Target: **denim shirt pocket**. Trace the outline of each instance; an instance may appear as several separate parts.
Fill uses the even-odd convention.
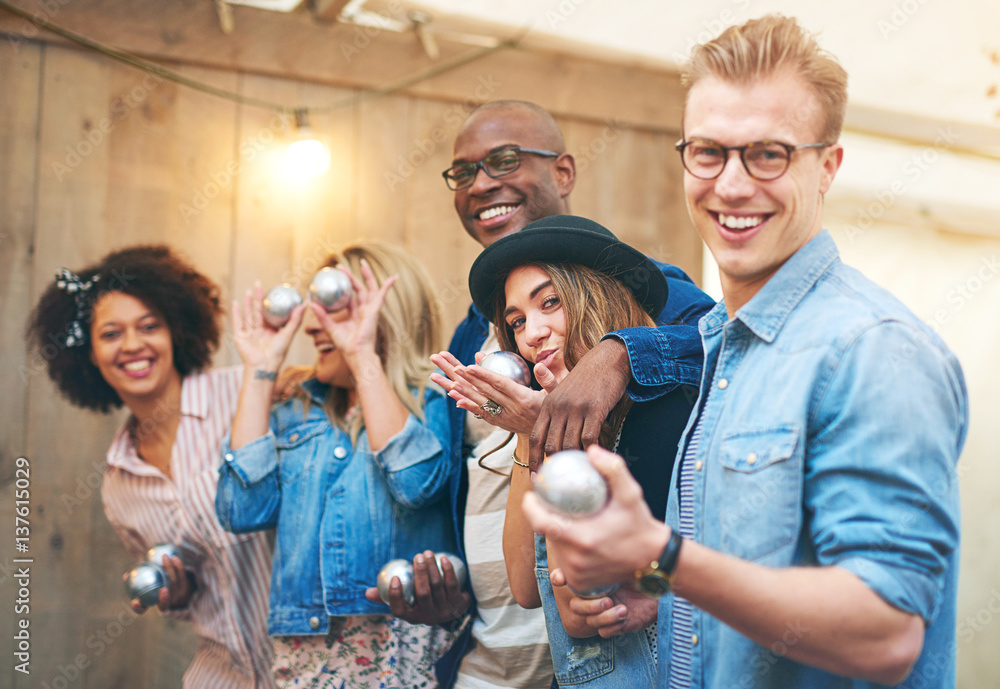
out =
[[[328,425],[325,420],[302,424],[297,424],[286,429],[276,436],[275,445],[278,452],[280,482],[284,487],[295,483],[304,473],[307,478],[311,475],[309,471],[316,460],[315,452],[305,452],[303,447],[312,442],[327,430]],[[321,445],[317,445],[317,450],[323,449]]]
[[[722,467],[721,540],[724,552],[749,560],[757,560],[795,542],[801,519],[802,479],[801,451],[799,447],[800,432],[797,423],[761,429],[728,434],[721,440],[719,460]]]

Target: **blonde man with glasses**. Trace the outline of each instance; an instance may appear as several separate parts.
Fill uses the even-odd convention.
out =
[[[535,529],[547,537],[569,583],[582,589],[626,580],[649,596],[659,596],[659,686],[674,689],[721,687],[783,688],[954,687],[959,515],[957,463],[968,425],[967,393],[959,363],[937,335],[893,297],[841,262],[834,241],[822,227],[821,206],[844,157],[839,138],[847,99],[845,71],[793,19],[772,15],[731,28],[695,51],[688,69],[681,152],[688,214],[719,265],[724,300],[699,322],[706,360],[699,397],[678,453],[665,525],[653,519],[620,458],[594,447],[588,453],[609,482],[613,500],[596,517],[571,523],[558,519],[529,494],[523,504]],[[594,440],[597,421],[626,387],[637,398],[657,394],[665,351],[654,329],[621,331],[594,348],[548,398],[534,430],[534,455]],[[634,602],[584,601],[577,610],[608,636],[649,622],[637,593]]]

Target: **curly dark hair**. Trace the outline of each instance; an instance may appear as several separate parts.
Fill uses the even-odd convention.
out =
[[[218,286],[196,270],[166,245],[140,245],[115,251],[77,273],[82,281],[94,280],[94,284],[85,292],[70,293],[53,282],[46,288],[29,319],[26,332],[29,349],[45,362],[48,374],[63,395],[76,406],[106,412],[123,404],[115,390],[108,385],[91,359],[90,328],[94,305],[106,293],[119,292],[136,298],[163,317],[170,331],[174,366],[182,378],[207,366],[219,344],[221,310]],[[84,312],[80,324],[85,337],[83,346],[69,346],[67,342],[79,305]]]

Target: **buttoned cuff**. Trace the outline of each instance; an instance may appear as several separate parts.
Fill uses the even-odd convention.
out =
[[[232,469],[245,487],[258,483],[277,469],[276,437],[269,428],[266,434],[235,450],[231,449],[229,433],[225,438],[222,445],[222,455],[224,463]]]

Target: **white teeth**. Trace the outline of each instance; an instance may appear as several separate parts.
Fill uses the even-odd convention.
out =
[[[148,360],[141,360],[129,362],[123,365],[125,369],[132,372],[136,372],[146,370],[151,366],[151,362]]]
[[[718,215],[720,224],[730,229],[739,230],[755,227],[765,220],[763,216],[733,216],[720,213]]]
[[[504,206],[499,206],[490,208],[483,211],[478,215],[481,220],[488,220],[495,217],[513,212],[517,206],[509,205]]]
[[[330,352],[335,350],[334,345],[330,344],[325,344],[317,346],[317,350],[322,353]]]

